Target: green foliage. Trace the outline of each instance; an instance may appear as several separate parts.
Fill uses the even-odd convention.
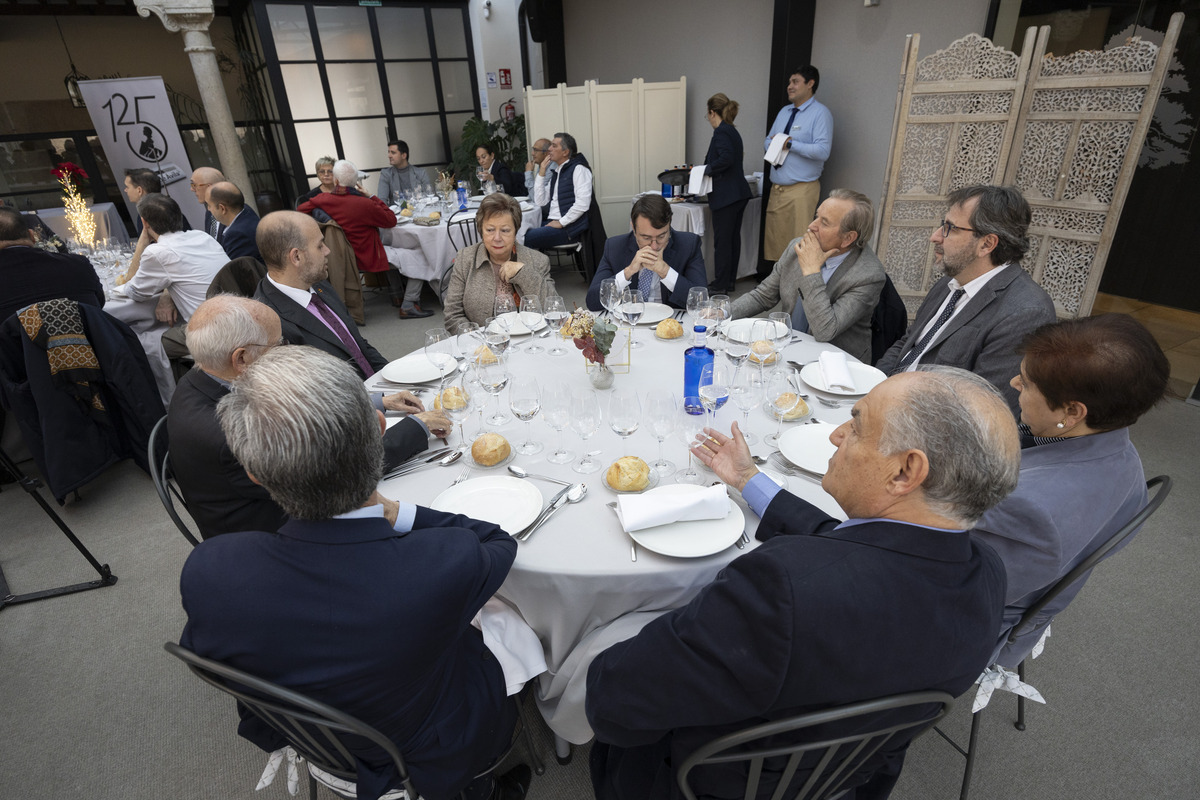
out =
[[[456,180],[469,180],[473,194],[481,189],[474,175],[477,167],[475,151],[478,146],[490,142],[495,149],[496,157],[515,172],[522,172],[528,160],[526,145],[525,115],[517,115],[513,121],[486,121],[474,116],[464,123],[461,143],[455,147],[450,168],[454,171]]]

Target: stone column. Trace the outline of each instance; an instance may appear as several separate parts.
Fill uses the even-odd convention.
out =
[[[185,52],[189,55],[223,174],[243,191],[246,204],[256,211],[253,186],[249,178],[209,32],[214,16],[213,0],[135,0],[139,16],[148,18],[151,12],[158,15],[167,31],[182,32]],[[206,165],[193,164],[193,168]]]

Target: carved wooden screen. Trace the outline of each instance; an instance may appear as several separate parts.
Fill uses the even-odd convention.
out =
[[[977,183],[1016,183],[1033,206],[1032,249],[1022,264],[1051,296],[1061,318],[1089,314],[1111,241],[1182,19],[1174,14],[1162,49],[1136,38],[1109,51],[1083,51],[1059,58],[1044,54],[1050,28],[1028,29],[1020,57],[973,33],[918,61],[919,35],[908,37],[881,214],[878,252],[912,315],[941,272],[934,265],[930,235],[944,214],[946,194],[957,188]]]

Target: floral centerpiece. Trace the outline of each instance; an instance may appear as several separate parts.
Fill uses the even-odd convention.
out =
[[[95,219],[86,202],[80,194],[75,182],[76,178],[87,179],[87,173],[79,166],[71,162],[60,162],[52,172],[63,189],[64,195],[63,200],[70,231],[72,235],[81,245],[91,246],[95,238]]]
[[[616,325],[603,319],[599,319],[584,309],[576,308],[564,322],[559,331],[560,336],[572,338],[576,346],[582,353],[586,361],[592,383],[598,388],[608,388],[612,383],[613,366],[625,367],[616,371],[628,372],[628,351],[624,363],[614,364],[612,359],[614,344],[618,330]],[[629,344],[626,340],[626,351]]]

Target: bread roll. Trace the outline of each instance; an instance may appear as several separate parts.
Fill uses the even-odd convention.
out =
[[[482,466],[493,466],[501,462],[508,457],[511,451],[509,443],[502,435],[492,432],[481,434],[474,442],[471,449],[472,456],[476,463]]]
[[[683,337],[684,331],[681,323],[672,318],[668,318],[659,322],[656,327],[656,332],[657,336],[663,339],[671,339]]]
[[[495,363],[499,360],[497,356],[487,345],[480,345],[475,349],[474,354],[475,359],[479,364],[486,365]]]
[[[639,491],[646,488],[649,484],[650,474],[649,466],[643,459],[633,456],[627,456],[619,459],[610,466],[606,474],[606,478],[610,487],[622,491]]]
[[[434,405],[435,410],[451,409],[450,410],[465,408],[467,399],[461,387],[450,387],[435,398]]]
[[[428,214],[429,219],[440,220],[441,218],[441,211],[433,211]]]
[[[405,208],[401,210],[400,215],[406,217],[413,217],[413,212],[412,208]]]
[[[772,344],[766,340],[756,340],[751,344],[749,357],[752,362],[763,364],[773,364],[778,358],[778,354],[775,352]]]
[[[782,415],[783,420],[793,420],[801,418],[809,413],[809,408],[806,402],[803,398],[798,398],[796,394],[791,392],[783,393],[775,402],[776,410],[776,416],[780,416],[780,410],[788,408],[795,401],[796,406]]]

